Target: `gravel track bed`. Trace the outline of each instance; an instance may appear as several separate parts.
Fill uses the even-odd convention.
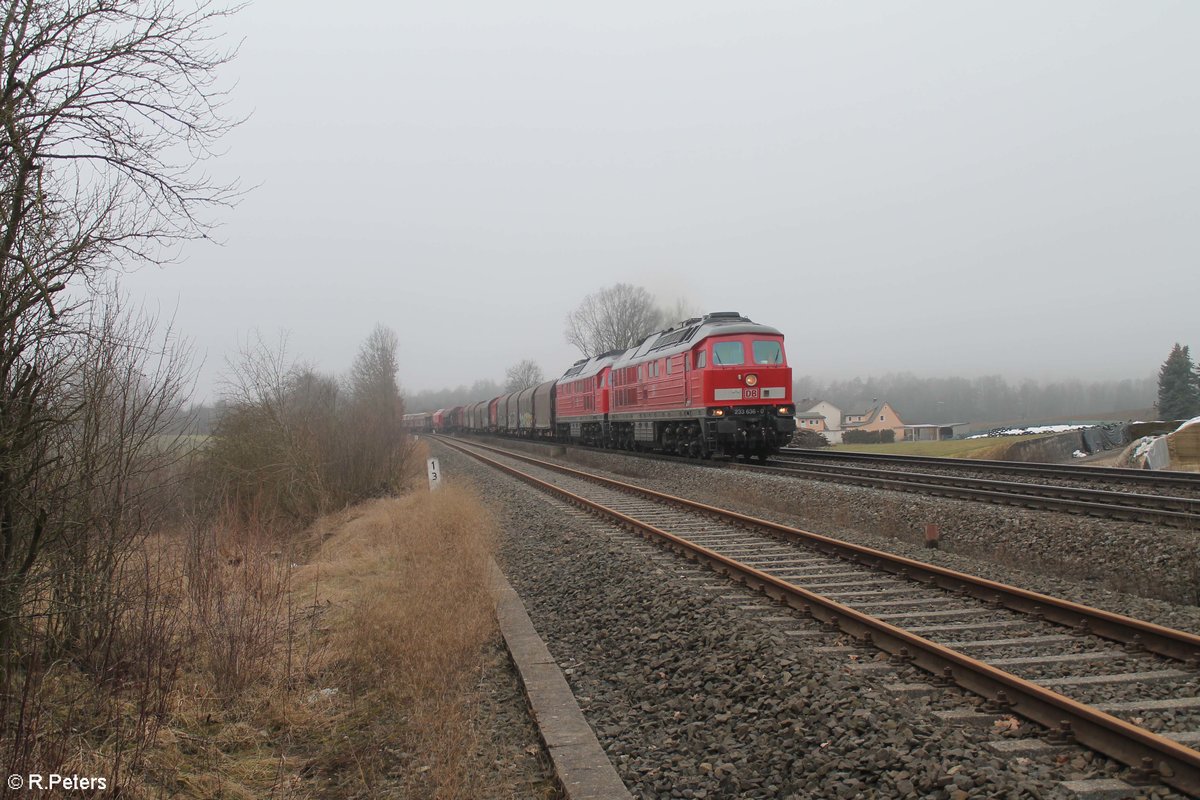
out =
[[[953,727],[930,714],[935,706],[957,707],[976,702],[955,689],[939,690],[925,698],[896,695],[888,685],[923,680],[924,674],[908,666],[865,672],[850,669],[854,664],[877,659],[882,654],[815,651],[842,643],[840,635],[819,633],[816,625],[702,568],[661,551],[461,455],[436,446],[448,478],[473,482],[495,512],[502,528],[501,563],[571,685],[588,720],[631,791],[641,798],[856,798],[925,797],[941,800],[976,798],[1059,798],[1058,782],[1120,774],[1120,765],[1073,747],[1056,757],[1012,758],[993,755],[984,745],[1001,737],[1019,738],[1035,734],[1037,728],[1023,723],[1008,731]],[[1138,796],[1177,797],[1160,786]]]
[[[1046,670],[1047,665],[1005,664],[1004,660],[1067,655],[1103,656],[1099,659],[1066,661],[1052,677],[1110,674],[1110,663],[1124,658],[1129,654],[1119,646],[1096,637],[1072,637],[1061,628],[1037,623],[1028,616],[1001,609],[1000,616],[1017,622],[1021,627],[1000,637],[979,633],[939,631],[930,633],[928,637],[1020,675],[1031,669]],[[815,566],[810,569],[830,576],[831,570],[840,577],[813,578],[802,568],[794,581],[867,613],[901,614],[908,608],[923,612],[942,604],[952,608],[966,605],[974,610],[985,610],[985,604],[920,584],[880,575],[866,569],[844,569],[837,560],[821,559],[827,565]],[[742,553],[759,560],[763,548],[784,549],[785,555],[771,557],[776,559],[807,555],[812,552],[802,545],[731,528],[727,534],[706,533],[693,538],[713,540],[713,546],[720,552],[740,558]],[[618,507],[629,504],[645,506],[645,501],[631,501],[627,494],[593,485],[574,477],[536,467],[528,467],[537,477],[567,489]],[[674,524],[695,525],[703,519],[679,510],[651,511],[647,508],[637,514],[658,514],[668,529],[678,530]],[[895,587],[889,595],[864,586],[866,578],[873,578]],[[1115,700],[1122,692],[1119,685],[1098,691],[1105,700]],[[971,641],[991,641],[998,638],[1009,642],[1005,644],[980,645]],[[1166,659],[1158,659],[1158,668],[1166,669],[1177,665]],[[1057,636],[1057,641],[1025,640],[1049,635]],[[1068,687],[1063,693],[1073,697],[1077,693]],[[786,578],[789,571],[785,568],[776,573]],[[1187,696],[1181,689],[1174,696]]]
[[[568,449],[566,457],[550,460],[595,470],[600,474],[860,544],[1199,634],[1200,630],[1200,532],[1065,514],[775,476],[726,471],[683,463],[640,459],[622,454]],[[923,547],[925,524],[939,525],[941,545],[936,551]]]
[[[1096,473],[1095,478],[1075,479],[1062,476],[1040,475],[974,469],[949,465],[913,464],[909,465],[890,462],[858,461],[841,461],[836,459],[794,458],[781,456],[772,458],[771,465],[788,466],[809,464],[822,467],[853,466],[888,471],[914,472],[1003,481],[1158,495],[1200,499],[1200,488],[1191,488],[1180,486],[1154,486],[1149,484],[1135,483],[1116,477],[1109,479],[1104,476],[1103,467],[1090,468]]]
[[[1099,687],[1077,687],[1072,690],[1071,696],[1083,702],[1091,704],[1137,700],[1167,699],[1185,695],[1200,696],[1200,680],[1193,679],[1181,682],[1151,682],[1123,684],[1103,685]],[[1200,725],[1195,728],[1200,730]]]
[[[1079,662],[1026,665],[1018,667],[1009,666],[1004,668],[1021,677],[1034,681],[1039,681],[1063,678],[1122,673],[1146,672],[1178,667],[1178,664],[1155,659],[1138,659],[1131,657],[1122,657],[1121,651],[1115,651],[1111,658],[1094,662]],[[1115,699],[1116,686],[1106,684],[1095,687],[1093,697],[1098,700]],[[1078,689],[1069,689],[1062,692],[1074,697]]]

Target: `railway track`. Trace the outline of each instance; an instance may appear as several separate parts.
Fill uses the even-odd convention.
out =
[[[873,453],[863,453],[795,448],[782,448],[780,458],[806,462],[823,461],[838,463],[865,463],[898,465],[910,469],[949,468],[957,470],[1005,475],[1067,479],[1087,484],[1119,482],[1126,485],[1150,487],[1157,490],[1173,488],[1200,492],[1200,473],[1144,470],[1127,468],[1078,466],[1073,464],[1038,464],[1008,461]]]
[[[635,531],[687,557],[709,566],[851,637],[862,647],[882,649],[898,662],[912,664],[931,674],[935,682],[954,683],[987,699],[985,710],[1017,714],[1048,727],[1051,741],[1077,742],[1131,766],[1129,781],[1161,781],[1191,795],[1200,792],[1200,636],[1179,631],[683,499],[485,445],[441,439],[447,445]]]
[[[1200,498],[1083,488],[1075,486],[989,479],[942,473],[918,472],[840,464],[811,464],[795,462],[770,465],[734,464],[733,468],[893,490],[1050,510],[1108,518],[1123,519],[1200,530]]]
[[[790,461],[794,451],[785,448],[785,460],[763,465],[745,462],[698,461],[691,458],[663,454],[629,453],[637,457],[743,471],[771,474],[912,493],[1112,519],[1126,520],[1200,531],[1200,475],[1194,481],[1188,473],[1176,473],[1165,486],[1194,488],[1198,495],[1190,497],[1088,488],[1061,484],[1035,483],[1025,480],[1004,481],[942,472],[917,472],[856,466],[852,464],[809,464],[805,455]],[[1101,468],[1073,468],[1068,465],[1030,465],[1013,462],[992,462],[957,459],[932,459],[941,468],[956,466],[964,470],[975,470],[977,464],[996,464],[1030,468],[1028,475],[1056,476],[1076,480],[1071,473],[1056,471],[1055,467],[1089,473],[1116,473],[1116,480],[1123,480],[1126,473],[1145,478],[1145,471]],[[919,459],[923,464],[925,457],[886,456],[884,460],[899,458]],[[811,458],[825,458],[830,453],[819,453]],[[1111,482],[1114,477],[1096,479]],[[874,455],[851,453],[846,456]]]

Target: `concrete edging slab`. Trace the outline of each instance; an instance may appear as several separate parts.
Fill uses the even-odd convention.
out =
[[[523,603],[493,560],[491,566],[497,621],[524,688],[536,725],[548,751],[558,780],[568,800],[632,800],[632,796],[621,780],[584,717],[564,676],[532,624]]]

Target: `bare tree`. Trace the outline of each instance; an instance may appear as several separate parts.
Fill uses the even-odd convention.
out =
[[[586,358],[615,349],[626,349],[637,344],[647,335],[661,328],[663,316],[651,294],[643,288],[620,283],[588,295],[583,301],[566,319],[565,339],[580,350]]]
[[[340,390],[337,380],[295,363],[288,355],[286,336],[281,334],[276,344],[268,344],[257,332],[242,348],[238,359],[229,361],[224,382],[224,408],[205,454],[214,493],[246,516],[256,515],[277,524],[306,524],[329,506],[325,464],[329,443],[336,437],[335,422]]]
[[[400,484],[408,445],[402,423],[404,405],[397,379],[398,367],[398,338],[393,330],[378,324],[362,345],[351,368],[349,406],[343,409],[340,416],[342,435],[338,438],[343,450],[334,476],[329,477],[331,484],[339,488],[338,502],[347,503],[369,496],[394,493]]]
[[[506,371],[506,379],[505,392],[519,391],[542,383],[545,379],[541,369],[533,360],[525,359],[510,367]]]
[[[393,412],[401,410],[400,391],[397,381],[398,366],[397,351],[399,344],[397,335],[389,327],[377,325],[362,345],[352,365],[350,376],[351,391],[357,401],[377,406],[382,410]]]
[[[171,0],[0,0],[0,563],[0,659],[13,652],[13,635],[26,589],[52,533],[49,523],[57,500],[46,491],[47,475],[61,464],[62,452],[53,444],[67,437],[84,409],[61,393],[63,370],[88,334],[87,295],[77,290],[65,301],[67,287],[91,287],[118,262],[163,261],[163,247],[209,233],[205,210],[234,201],[237,187],[213,181],[201,168],[219,138],[236,122],[222,115],[223,93],[216,88],[216,72],[233,54],[218,47],[213,25],[230,12],[203,0],[191,5]]]
[[[5,135],[0,143],[0,267],[22,290],[15,310],[36,300],[51,305],[70,279],[108,269],[116,259],[160,261],[163,244],[206,235],[210,226],[201,216],[205,208],[233,201],[236,187],[217,183],[199,168],[219,138],[236,123],[221,114],[225,95],[215,87],[216,70],[233,55],[217,47],[212,25],[230,12],[203,0],[193,4],[165,0],[2,1],[3,22],[0,31],[0,121]]]
[[[71,411],[72,423],[59,431],[56,467],[44,475],[46,485],[58,482],[60,503],[51,516],[57,535],[44,544],[54,555],[39,569],[51,600],[44,608],[49,645],[58,654],[65,654],[103,674],[119,651],[111,645],[131,599],[122,595],[118,577],[137,547],[153,532],[169,510],[184,460],[193,448],[187,436],[166,432],[175,423],[179,404],[190,393],[194,376],[190,348],[169,323],[162,328],[154,318],[125,309],[123,298],[113,289],[91,311],[89,336],[84,339],[61,386],[60,399]]]
[[[190,443],[187,436],[167,434],[191,385],[188,348],[170,327],[161,330],[151,317],[126,311],[114,290],[91,302],[87,315],[75,320],[82,328],[38,343],[36,408],[26,413],[33,427],[8,429],[15,447],[0,454],[0,507],[4,529],[0,584],[3,588],[3,648],[0,653],[0,725],[6,742],[2,757],[11,773],[57,758],[78,727],[47,711],[47,699],[63,689],[52,675],[63,662],[95,679],[96,694],[86,691],[76,694],[92,706],[134,709],[129,725],[114,716],[104,722],[109,741],[131,758],[154,734],[168,707],[179,650],[170,640],[177,615],[154,600],[160,595],[146,542],[170,509]],[[20,415],[7,413],[5,422],[19,421]],[[13,697],[30,698],[25,704],[13,704]]]
[[[228,367],[223,410],[204,453],[212,491],[246,519],[256,517],[271,519],[283,529],[305,525],[321,513],[369,497],[394,493],[404,480],[404,466],[411,446],[402,427],[403,402],[397,382],[397,337],[391,330],[379,325],[362,345],[348,376],[342,382],[288,359],[284,337],[273,347],[256,337]]]
[[[679,295],[672,305],[663,307],[661,319],[664,324],[671,325],[690,319],[700,317],[703,313],[702,309],[685,297]]]

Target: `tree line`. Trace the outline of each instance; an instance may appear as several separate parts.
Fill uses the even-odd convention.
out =
[[[1145,411],[1153,405],[1155,396],[1154,378],[1096,381],[1069,379],[1042,383],[1031,379],[1012,382],[1000,376],[964,377],[920,377],[910,373],[894,373],[878,377],[825,381],[806,375],[794,380],[794,396],[798,409],[804,410],[820,400],[828,400],[844,410],[854,407],[871,405],[873,399],[886,400],[908,424],[924,423],[1034,421],[1093,414]]]
[[[830,381],[807,375],[795,377],[793,398],[801,410],[825,399],[844,409],[870,405],[875,399],[889,401],[907,423],[993,422],[1001,423],[1120,413],[1180,418],[1200,413],[1200,382],[1186,348],[1177,344],[1156,382],[1153,377],[1118,380],[1086,381],[1075,379],[1041,382],[1030,379],[1012,381],[996,375],[975,377],[920,377],[908,372]],[[653,332],[700,313],[680,299],[671,307],[661,306],[647,289],[619,282],[588,295],[567,315],[564,338],[586,357],[633,347]],[[524,360],[508,368],[504,384],[489,378],[451,388],[421,391],[407,397],[409,410],[418,412],[463,405],[532,386],[544,380],[542,371],[533,361]]]

